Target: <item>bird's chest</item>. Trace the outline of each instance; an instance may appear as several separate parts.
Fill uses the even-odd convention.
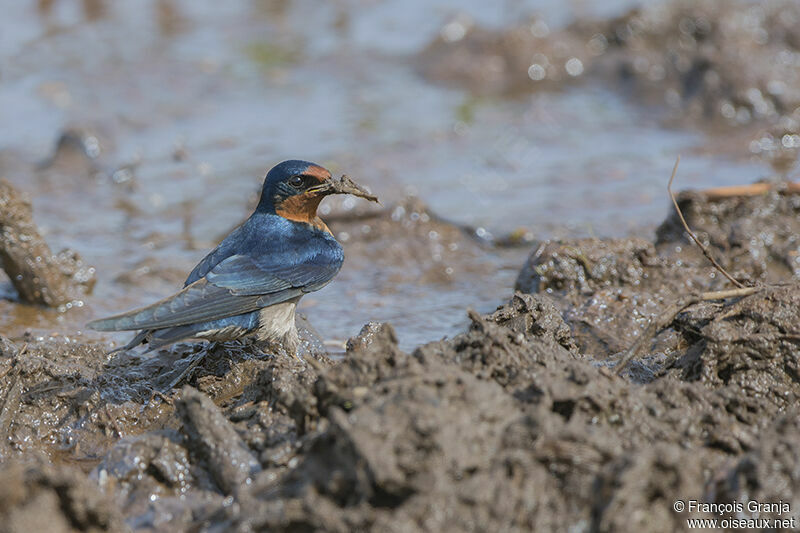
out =
[[[291,300],[264,308],[259,311],[259,319],[256,337],[262,341],[279,341],[295,330],[295,309],[300,297]]]

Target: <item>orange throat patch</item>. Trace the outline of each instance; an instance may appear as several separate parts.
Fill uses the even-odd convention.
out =
[[[305,223],[322,230],[331,233],[328,227],[317,215],[317,209],[324,196],[305,193],[289,197],[276,207],[276,213],[284,218],[292,221]]]

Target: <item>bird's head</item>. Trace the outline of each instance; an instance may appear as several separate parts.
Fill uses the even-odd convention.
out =
[[[328,170],[311,162],[296,160],[289,160],[278,164],[269,171],[266,177],[257,211],[274,213],[290,220],[317,225],[317,208],[324,197],[331,194],[350,194],[377,202],[377,198],[366,191],[345,175],[338,179],[333,178]]]

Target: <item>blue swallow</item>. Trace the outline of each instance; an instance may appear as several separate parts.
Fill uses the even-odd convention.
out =
[[[259,203],[253,214],[240,226],[235,229],[192,270],[181,291],[151,305],[122,314],[90,322],[87,327],[100,331],[139,330],[134,338],[119,350],[127,350],[144,343],[148,345],[147,352],[184,340],[228,341],[250,336],[280,347],[294,355],[300,343],[295,323],[295,307],[303,295],[321,289],[335,277],[343,264],[343,249],[317,214],[317,207],[326,196],[332,194],[350,194],[377,202],[376,198],[345,176],[335,180],[324,167],[306,161],[292,160],[282,162],[270,170],[265,179]]]

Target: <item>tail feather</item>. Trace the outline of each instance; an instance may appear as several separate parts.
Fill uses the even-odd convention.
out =
[[[161,348],[183,340],[187,340],[195,337],[203,330],[195,325],[188,325],[149,331],[147,338],[148,347],[144,354]]]
[[[146,314],[152,314],[153,310],[145,308],[143,309],[137,309],[126,313],[92,321],[87,324],[87,327],[96,331],[117,331],[136,330],[141,328],[142,326],[137,325],[136,320]]]
[[[127,321],[127,317],[115,317],[117,316],[103,319],[94,320],[86,324],[87,328],[97,331],[124,331],[128,329],[127,324],[123,324],[123,320]]]
[[[136,334],[130,342],[123,346],[117,348],[108,352],[109,355],[115,353],[132,349],[145,342],[150,331],[146,330],[142,330]]]
[[[183,340],[198,339],[217,341],[234,340],[251,333],[259,327],[259,311],[244,314],[205,322],[154,329],[144,329],[138,332],[128,344],[114,350],[114,352],[132,349],[143,343],[147,343],[148,347],[144,354]]]
[[[111,354],[129,350],[147,342],[147,348],[142,355],[180,341],[195,338],[201,330],[191,325],[189,326],[181,326],[157,330],[143,330],[137,333],[130,342],[107,353]]]
[[[205,294],[204,289],[207,285],[204,280],[191,287],[187,286],[179,292],[152,304],[123,313],[89,322],[87,327],[96,331],[113,331],[136,330],[147,328],[170,327],[182,324],[169,324],[167,319],[182,305],[187,296]],[[159,324],[162,320],[165,324]]]

